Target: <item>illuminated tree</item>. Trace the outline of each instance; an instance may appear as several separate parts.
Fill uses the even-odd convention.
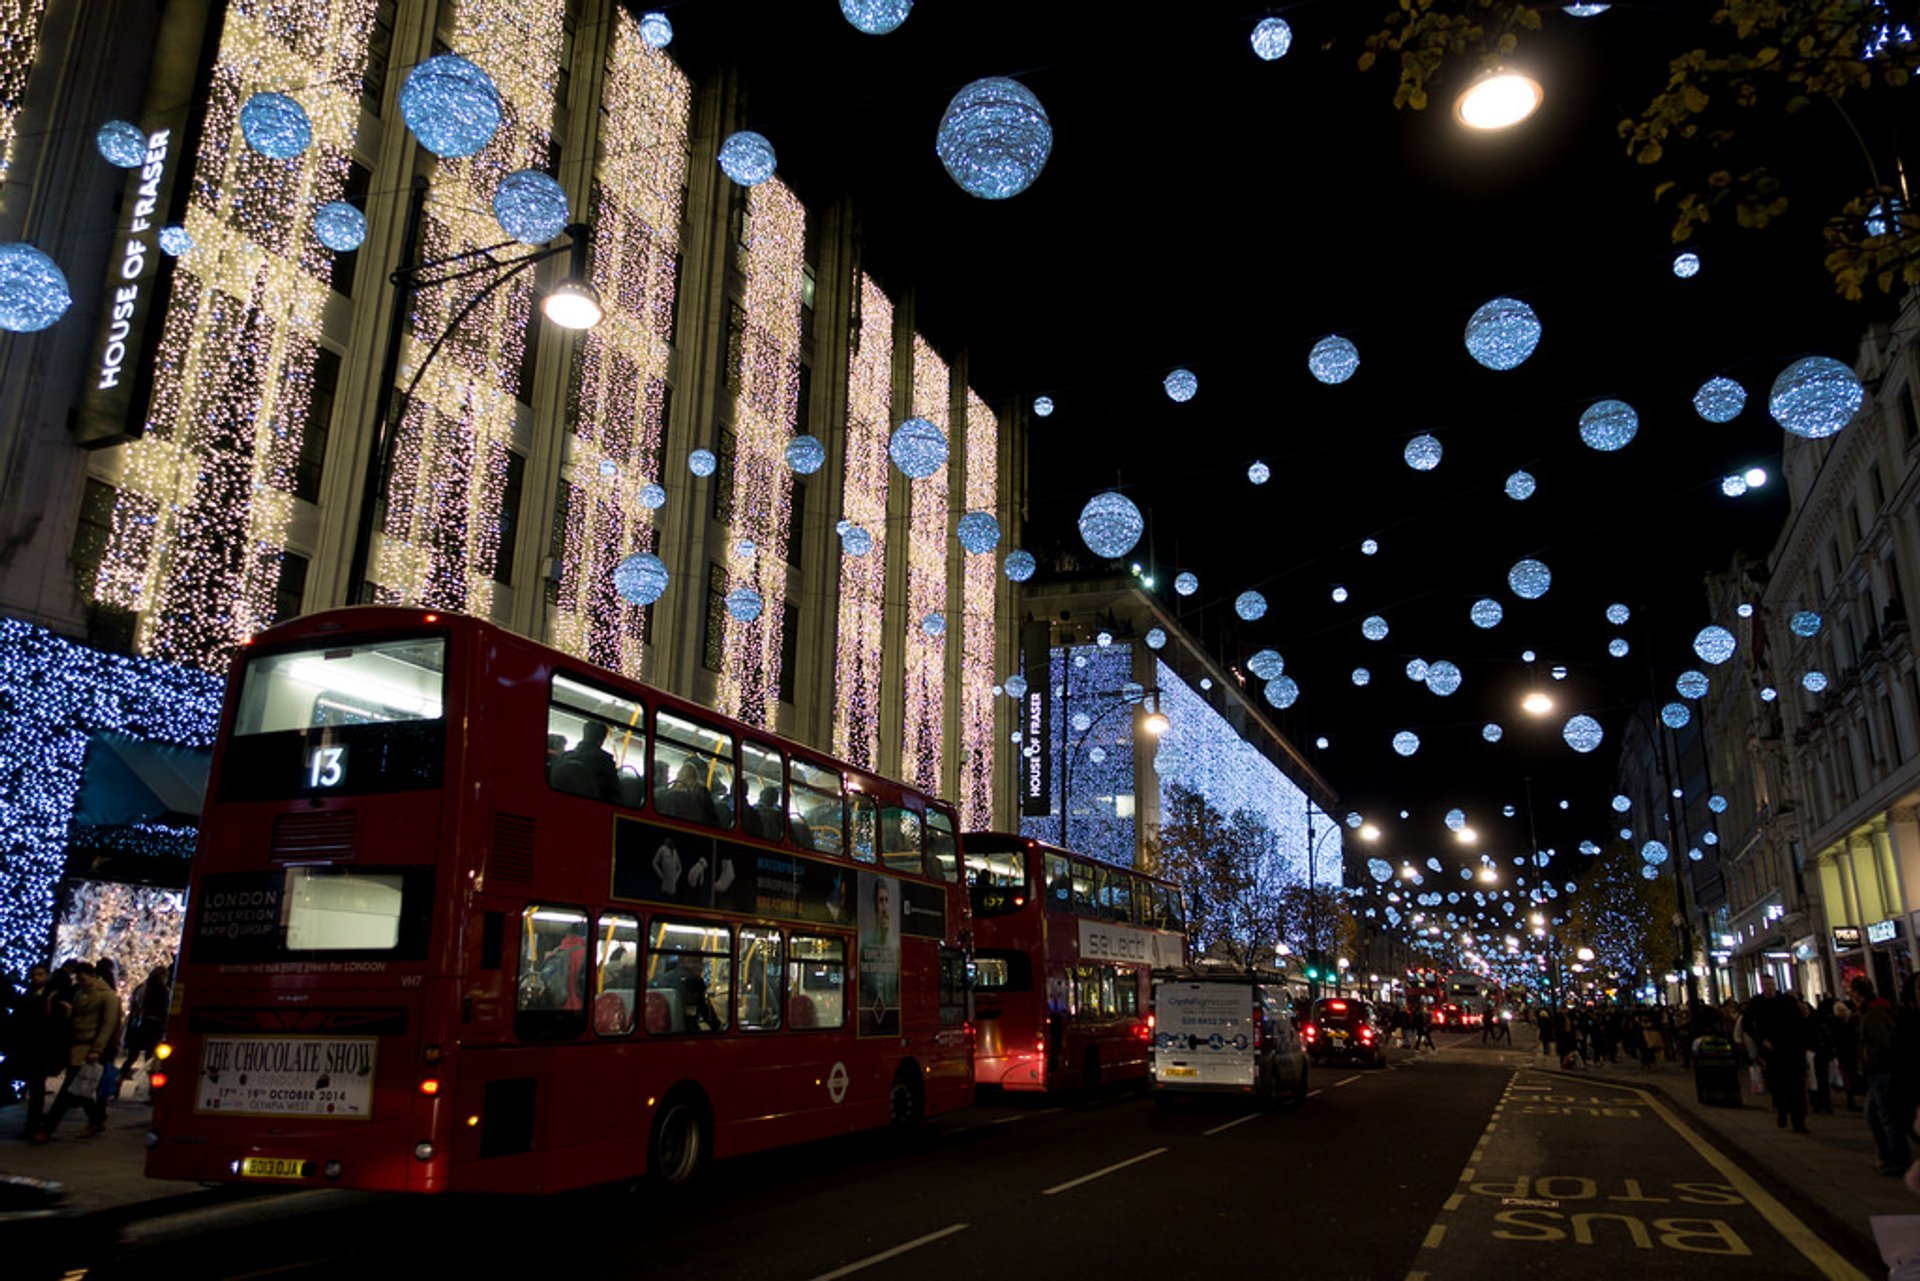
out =
[[[1162,793],[1162,825],[1147,839],[1148,866],[1183,890],[1187,901],[1189,941],[1195,956],[1212,956],[1242,967],[1271,962],[1278,939],[1280,876],[1277,837],[1258,817],[1245,809],[1227,816],[1198,792],[1175,784]]]
[[[1278,939],[1309,964],[1331,967],[1339,956],[1352,956],[1357,949],[1359,931],[1347,891],[1335,886],[1309,886],[1302,881],[1294,881],[1281,887],[1275,897]]]
[[[1610,841],[1564,907],[1566,922],[1559,932],[1559,951],[1563,982],[1581,948],[1590,948],[1595,955],[1590,965],[1599,972],[1620,974],[1624,983],[1639,987],[1681,964],[1672,926],[1675,908],[1675,894],[1671,870],[1663,867],[1652,880],[1644,876],[1639,852],[1626,842]]]

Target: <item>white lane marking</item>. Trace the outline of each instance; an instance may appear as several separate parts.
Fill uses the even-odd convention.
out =
[[[1317,1096],[1324,1092],[1323,1089],[1317,1088],[1310,1091],[1306,1097],[1310,1098]]]
[[[1165,1153],[1169,1149],[1160,1147],[1042,1191],[1042,1195],[1051,1196],[1105,1176],[1127,1167]]]
[[[1202,1132],[1204,1137],[1209,1137],[1258,1118],[1262,1113],[1252,1113]]]
[[[937,1231],[815,1277],[812,1281],[832,1281],[908,1252],[932,1242],[966,1229],[969,1225],[965,1223],[956,1223]]]
[[[1335,1088],[1341,1087],[1356,1081],[1363,1079],[1362,1075],[1356,1075],[1334,1082]]]

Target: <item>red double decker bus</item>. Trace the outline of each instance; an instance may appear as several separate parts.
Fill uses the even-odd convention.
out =
[[[550,1191],[640,1175],[683,1183],[710,1158],[918,1119],[972,1102],[964,937],[968,919],[952,811],[941,802],[473,619],[385,607],[314,614],[264,633],[235,659],[193,874],[169,1054],[156,1086],[149,1175],[183,1180],[265,1180],[400,1191]]]
[[[1185,965],[1184,907],[1179,889],[1153,877],[1015,835],[971,832],[962,841],[974,926],[976,1081],[1022,1092],[1093,1086],[1105,1081],[1146,1077],[1150,1045],[1151,970]]]

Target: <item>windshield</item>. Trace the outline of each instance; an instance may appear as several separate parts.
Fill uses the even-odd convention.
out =
[[[964,849],[964,865],[974,914],[980,917],[1007,914],[1020,910],[1029,900],[1026,872],[1026,852],[1023,846],[1009,842],[1002,846],[969,836]]]

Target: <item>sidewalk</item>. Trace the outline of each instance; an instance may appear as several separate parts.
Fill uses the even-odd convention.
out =
[[[1658,1093],[1685,1122],[1740,1159],[1741,1163],[1762,1180],[1792,1191],[1858,1236],[1873,1257],[1879,1254],[1870,1220],[1874,1216],[1920,1217],[1920,1198],[1908,1191],[1900,1178],[1877,1174],[1874,1146],[1861,1112],[1845,1111],[1844,1096],[1836,1091],[1833,1114],[1809,1114],[1805,1135],[1778,1127],[1770,1097],[1752,1093],[1742,1069],[1742,1107],[1710,1106],[1698,1103],[1692,1072],[1677,1061],[1659,1060],[1647,1071],[1623,1054],[1619,1064],[1602,1063],[1563,1073],[1556,1060],[1541,1056],[1537,1032],[1531,1025],[1514,1024],[1512,1049],[1501,1047],[1502,1060],[1568,1076],[1650,1089]],[[1464,1040],[1455,1048],[1475,1053],[1493,1052],[1475,1040]]]

